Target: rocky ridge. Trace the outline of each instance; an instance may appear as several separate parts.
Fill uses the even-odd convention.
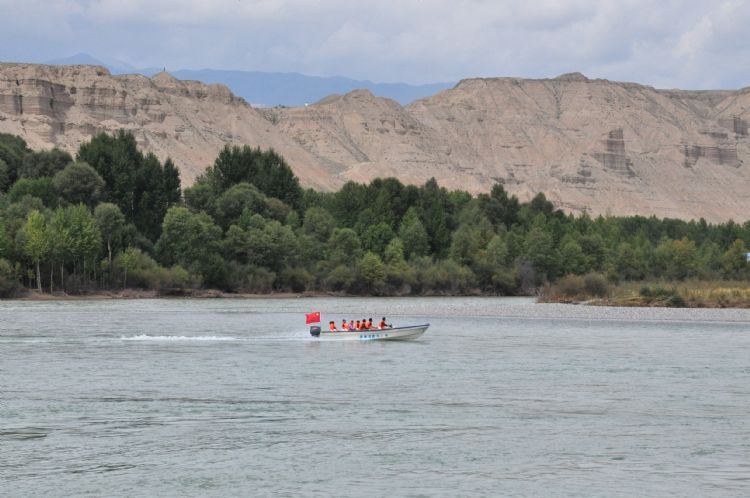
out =
[[[644,85],[589,79],[577,72],[552,79],[480,78],[463,80],[453,88],[405,106],[363,90],[328,97],[315,104],[297,108],[255,109],[223,86],[177,80],[164,72],[149,78],[131,75],[113,76],[98,66],[46,66],[23,64],[0,64],[0,131],[22,135],[33,148],[60,147],[71,151],[98,131],[131,130],[142,146],[163,158],[170,155],[179,166],[188,185],[207,166],[226,142],[274,148],[285,156],[305,185],[332,190],[348,180],[366,181],[379,176],[395,176],[408,183],[421,183],[434,176],[444,186],[484,193],[497,181],[524,199],[542,191],[558,206],[573,212],[658,215],[666,217],[746,220],[750,201],[749,138],[750,89],[727,91],[658,90]]]

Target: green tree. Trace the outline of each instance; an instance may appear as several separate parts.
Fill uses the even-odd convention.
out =
[[[347,228],[335,228],[327,244],[330,263],[335,266],[340,265],[351,265],[360,258],[362,251],[361,244],[359,238],[354,230]]]
[[[88,278],[87,268],[94,268],[89,265],[101,251],[101,234],[96,224],[95,218],[83,204],[65,208],[68,225],[67,229],[71,239],[72,243],[74,262],[81,262],[84,279]]]
[[[430,251],[437,256],[443,256],[447,251],[450,246],[451,240],[450,220],[451,210],[451,205],[450,198],[446,190],[438,186],[436,181],[433,177],[423,187],[421,193],[420,205],[424,227],[428,235]],[[402,235],[405,245],[410,246]]]
[[[594,233],[592,234],[587,234],[582,236],[579,241],[581,248],[586,258],[586,262],[585,266],[596,271],[601,271],[604,267],[607,256],[607,249],[604,241],[601,235]],[[587,217],[583,219],[588,219]]]
[[[164,204],[161,211],[165,213],[170,207],[178,205],[182,201],[181,180],[179,170],[175,165],[171,158],[167,158],[163,165],[162,184],[163,195],[161,199]]]
[[[313,236],[319,241],[324,242],[328,240],[336,225],[334,218],[328,211],[320,207],[310,207],[305,212],[302,227],[303,233]]]
[[[23,228],[24,248],[24,254],[34,263],[36,271],[36,280],[38,292],[42,293],[42,284],[40,267],[42,260],[47,257],[49,249],[49,242],[46,229],[46,222],[43,215],[38,211],[31,211]]]
[[[562,240],[560,244],[560,264],[563,274],[571,274],[582,275],[586,273],[589,269],[586,256],[578,242],[570,235],[566,235]]]
[[[741,279],[746,277],[748,273],[748,263],[746,259],[747,248],[745,244],[741,239],[736,239],[724,253],[721,257],[723,274],[724,278],[733,279]]]
[[[156,245],[156,251],[163,263],[169,266],[179,264],[189,270],[201,275],[207,284],[221,286],[225,277],[226,268],[220,256],[222,236],[222,231],[206,213],[193,213],[184,207],[173,207],[168,210],[164,220],[162,234]]]
[[[641,251],[639,251],[626,241],[619,244],[615,261],[615,269],[618,276],[627,280],[640,280],[644,278],[647,270],[643,255]]]
[[[405,261],[404,247],[403,243],[400,239],[396,237],[391,240],[388,244],[384,251],[384,259],[386,263],[393,263],[398,262]]]
[[[410,208],[406,213],[401,223],[399,231],[399,237],[403,242],[405,254],[408,259],[425,255],[429,252],[429,238],[425,228],[418,216],[416,209]]]
[[[18,287],[18,282],[12,266],[7,260],[0,258],[0,298],[6,298],[13,297]]]
[[[21,167],[24,157],[31,152],[28,148],[26,142],[21,138],[10,134],[0,133],[0,189],[4,191],[17,180],[19,171]]]
[[[48,151],[31,152],[25,155],[20,165],[18,173],[19,178],[36,179],[46,177],[53,177],[73,161],[71,154],[55,148]]]
[[[681,280],[698,274],[700,262],[698,252],[694,242],[685,237],[679,240],[672,240],[664,239],[657,247],[655,253],[657,271],[668,278]]]
[[[495,270],[506,266],[508,262],[509,253],[507,245],[503,237],[499,235],[494,235],[487,245],[487,256],[490,263]]]
[[[180,202],[179,173],[177,169],[169,158],[163,166],[153,154],[144,155],[138,150],[135,138],[132,134],[121,130],[113,135],[99,134],[88,143],[81,144],[77,156],[78,161],[86,162],[94,168],[104,181],[102,200],[116,204],[121,210],[128,221],[133,222],[139,231],[152,241],[157,239],[160,234],[161,224],[167,210]]]
[[[59,196],[70,204],[83,204],[91,207],[97,203],[101,197],[104,186],[104,181],[98,173],[88,164],[81,162],[76,162],[68,165],[61,171],[56,174],[54,178],[54,184]]]
[[[13,172],[10,166],[6,163],[4,159],[0,158],[0,192],[4,191],[10,186],[12,182]]]
[[[535,223],[525,238],[523,259],[531,263],[536,271],[549,277],[554,277],[556,273],[558,257],[554,245],[552,236],[542,225]]]
[[[102,203],[97,206],[94,212],[95,221],[107,250],[107,259],[111,276],[113,260],[113,248],[118,249],[121,243],[123,234],[125,227],[125,218],[118,206],[111,203]]]
[[[477,258],[480,246],[480,235],[479,231],[467,225],[461,225],[453,234],[450,249],[450,255],[452,259],[460,264],[469,265]]]
[[[104,200],[118,205],[128,220],[132,221],[135,207],[134,197],[136,192],[135,183],[136,175],[144,160],[143,154],[138,150],[134,134],[121,130],[113,135],[102,133],[95,136],[90,142],[82,144],[79,148],[77,158],[78,162],[84,162],[92,166],[104,181],[106,186]]]
[[[143,253],[138,249],[129,246],[127,249],[118,255],[116,263],[118,268],[120,268],[123,274],[123,288],[128,288],[128,273],[133,271],[137,267],[139,259],[140,259]]]
[[[364,254],[359,262],[359,273],[367,291],[377,294],[381,292],[385,282],[386,270],[379,256],[371,251]]]
[[[185,203],[192,211],[197,213],[202,211],[212,215],[215,213],[215,203],[217,195],[212,186],[206,183],[199,183],[185,190],[184,194],[185,198]]]
[[[247,210],[251,213],[264,215],[266,212],[266,197],[255,186],[245,182],[242,182],[232,186],[218,197],[216,201],[216,216],[223,226],[228,226],[235,221]]]
[[[503,225],[508,228],[518,221],[518,212],[520,207],[518,199],[515,196],[509,197],[501,184],[495,184],[492,188],[490,194],[480,194],[478,197],[480,207],[484,212],[490,221],[496,226]]]
[[[383,255],[386,247],[395,236],[394,232],[386,222],[380,222],[376,224],[368,226],[361,235],[362,244],[364,249],[372,252],[378,255]]]
[[[65,291],[65,264],[75,261],[75,245],[71,231],[72,222],[70,219],[72,212],[70,209],[58,208],[53,212],[48,225],[48,236],[51,247],[50,255],[53,263],[52,267],[56,262],[59,269],[60,277],[60,288]],[[52,289],[53,283],[52,274],[55,268],[51,268],[50,289]]]
[[[277,198],[296,209],[301,208],[302,190],[297,179],[284,159],[273,150],[262,151],[258,148],[230,146],[226,146],[219,154],[213,165],[199,178],[198,183],[205,182],[214,185],[217,190],[223,191],[238,183],[245,182],[251,183],[267,196]]]
[[[39,198],[46,207],[54,208],[57,204],[58,193],[51,178],[42,178],[34,179],[22,178],[15,182],[8,192],[8,196],[12,202],[19,202],[23,197],[28,196]]]
[[[4,223],[0,217],[0,260],[9,256],[11,243],[9,238]]]

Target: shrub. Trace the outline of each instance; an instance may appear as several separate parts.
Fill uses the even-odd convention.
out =
[[[586,295],[584,279],[580,276],[571,274],[561,278],[556,282],[552,288],[552,297],[576,298]]]
[[[662,303],[669,307],[684,307],[687,305],[685,300],[679,293],[675,287],[668,287],[657,284],[655,285],[648,285],[641,287],[639,293],[641,297],[643,297],[647,304],[656,303]]]
[[[14,296],[19,286],[15,273],[12,267],[8,261],[4,259],[0,259],[0,298],[8,298]]]
[[[243,292],[263,294],[272,292],[276,278],[276,274],[270,270],[252,265],[243,265],[233,262],[229,264],[227,283],[229,289],[235,292]]]
[[[331,270],[325,280],[325,286],[330,290],[338,292],[343,292],[348,291],[355,281],[355,274],[353,269],[346,265],[340,265]]]
[[[282,271],[280,277],[280,285],[286,290],[291,290],[292,292],[299,293],[303,292],[311,286],[313,278],[308,271],[303,268],[295,267],[287,268]]]
[[[591,296],[603,298],[609,294],[609,285],[606,279],[603,275],[596,273],[590,273],[584,276],[584,287],[587,294]]]
[[[161,280],[159,285],[161,289],[167,289],[171,291],[184,291],[188,289],[194,289],[200,287],[201,283],[201,279],[197,276],[191,274],[181,266],[177,265],[167,269],[161,269]]]
[[[417,258],[413,263],[413,268],[417,277],[418,287],[422,292],[444,294],[468,294],[475,290],[477,283],[476,277],[471,269],[452,260],[445,260],[437,262],[429,262],[429,258]]]

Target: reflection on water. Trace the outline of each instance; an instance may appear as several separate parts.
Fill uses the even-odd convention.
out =
[[[146,496],[203,495],[435,496],[508,495],[747,495],[750,490],[750,312],[739,310],[620,309],[536,304],[527,299],[332,299],[0,302],[0,494],[13,496],[128,495]],[[433,325],[418,342],[319,342],[308,335],[303,313],[320,309],[324,320],[385,315],[397,325],[430,321]]]

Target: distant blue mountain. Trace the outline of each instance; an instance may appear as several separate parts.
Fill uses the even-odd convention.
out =
[[[300,106],[306,103],[313,103],[332,94],[343,94],[358,89],[367,89],[376,95],[393,99],[402,104],[407,104],[421,98],[429,96],[453,86],[453,83],[442,83],[419,85],[411,85],[403,83],[376,83],[335,76],[331,77],[310,76],[297,73],[273,73],[252,71],[204,70],[180,70],[171,72],[176,78],[197,80],[207,83],[221,83],[226,85],[235,93],[251,103],[269,106],[279,105]]]
[[[254,71],[220,70],[205,69],[197,70],[183,69],[169,72],[174,76],[180,79],[198,80],[207,83],[220,83],[226,85],[237,95],[243,98],[251,104],[270,107],[279,105],[296,106],[312,103],[332,94],[343,94],[356,89],[368,89],[375,95],[393,99],[404,105],[452,87],[455,83],[439,83],[419,85],[412,85],[404,83],[377,83],[365,80],[356,80],[338,76],[326,77],[310,76],[297,73],[275,73]],[[151,76],[162,68],[136,68],[118,60],[103,61],[84,53],[69,57],[45,62],[58,65],[81,64],[100,65],[105,67],[113,74],[135,73]]]

